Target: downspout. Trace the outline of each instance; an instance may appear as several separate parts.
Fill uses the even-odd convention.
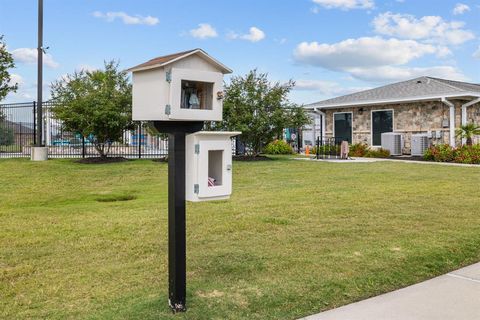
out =
[[[465,104],[461,106],[461,123],[462,125],[466,125],[468,121],[467,116],[467,108],[475,104],[480,102],[480,97],[476,99]],[[466,143],[466,139],[464,138],[462,138],[462,144],[464,144]]]
[[[455,148],[456,144],[455,139],[455,105],[451,102],[446,99],[447,98],[442,98],[441,101],[451,109],[449,109],[450,113],[449,119],[450,123],[449,126],[450,146],[454,148]]]
[[[467,123],[467,108],[475,104],[480,102],[480,97],[478,97],[478,98],[463,105],[462,106],[461,108],[462,112],[462,125],[468,124]]]
[[[318,109],[319,108],[314,107],[314,113],[316,113],[320,115],[321,117],[321,125],[320,136],[321,140],[323,140],[325,136],[325,132],[326,114]]]

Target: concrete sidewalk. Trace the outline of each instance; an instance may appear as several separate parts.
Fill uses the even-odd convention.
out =
[[[473,265],[421,283],[349,305],[304,318],[304,320],[476,320],[480,319],[480,262]]]

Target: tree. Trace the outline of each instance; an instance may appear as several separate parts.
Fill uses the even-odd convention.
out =
[[[0,146],[8,146],[13,144],[14,142],[14,134],[13,129],[5,125],[6,124],[0,120]]]
[[[85,138],[89,138],[97,151],[102,158],[107,157],[112,143],[121,139],[125,130],[133,130],[131,86],[126,71],[119,71],[118,61],[105,62],[104,70],[82,71],[71,74],[52,84],[52,99],[55,105],[52,109],[55,118],[61,120],[64,130],[79,133]]]
[[[12,84],[11,81],[11,76],[8,70],[15,67],[14,61],[12,55],[8,52],[6,48],[6,44],[3,39],[3,35],[0,35],[0,101],[6,97],[8,93],[16,91],[18,87],[18,83]]]
[[[261,152],[263,147],[276,138],[281,138],[283,134],[283,129],[292,126],[299,127],[303,126],[311,121],[304,109],[288,100],[288,94],[295,85],[293,81],[281,84],[280,82],[272,83],[268,80],[268,74],[264,73],[257,73],[257,70],[253,70],[243,77],[239,76],[233,77],[230,84],[226,86],[225,93],[223,116],[223,122],[218,125],[222,128],[229,130],[237,130],[242,132],[241,139],[246,145],[250,156],[256,156]]]
[[[468,146],[472,146],[473,142],[473,136],[478,135],[480,135],[480,126],[477,125],[473,123],[470,123],[463,125],[458,129],[457,128],[456,133],[457,137],[464,138],[466,139],[466,145]]]

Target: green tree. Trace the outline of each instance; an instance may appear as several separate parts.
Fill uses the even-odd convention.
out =
[[[3,35],[0,35],[0,101],[6,97],[8,93],[17,91],[18,84],[11,84],[11,76],[8,70],[15,67],[14,61],[12,55],[7,51],[6,47],[6,43],[4,42]]]
[[[125,130],[133,130],[134,126],[132,121],[131,88],[126,71],[119,71],[118,61],[105,62],[104,70],[82,71],[71,74],[52,84],[52,100],[56,103],[52,110],[55,118],[61,120],[64,130],[78,133],[91,140],[95,148],[101,157],[107,157],[112,143],[121,139]]]
[[[13,129],[5,125],[5,124],[0,118],[0,146],[8,146],[13,144],[14,142],[14,134]]]
[[[289,127],[301,127],[311,121],[304,109],[288,100],[288,95],[294,86],[295,82],[291,81],[284,83],[271,83],[268,79],[268,74],[264,73],[258,73],[257,70],[253,70],[244,76],[236,76],[231,79],[231,83],[226,86],[225,93],[223,116],[223,122],[219,124],[215,128],[221,127],[222,129],[233,130],[237,130],[242,132],[241,139],[246,145],[250,156],[256,156],[261,152],[263,147],[276,138],[281,138],[283,133],[283,129]]]
[[[466,139],[466,145],[471,146],[472,146],[473,142],[473,136],[478,135],[480,135],[480,126],[477,125],[473,123],[470,123],[463,125],[458,129],[457,128],[456,133],[457,137],[458,137]]]

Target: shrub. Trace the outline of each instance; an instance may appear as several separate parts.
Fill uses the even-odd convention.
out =
[[[264,149],[264,153],[269,154],[275,155],[276,154],[292,154],[294,153],[293,149],[286,141],[282,140],[275,140],[267,145]]]
[[[350,147],[349,152],[349,156],[356,157],[364,157],[367,153],[369,150],[369,148],[367,144],[362,143],[358,143],[356,144],[352,144]]]
[[[443,162],[451,162],[469,164],[480,164],[480,144],[470,146],[466,145],[455,149],[448,145],[441,145],[431,146],[424,155],[424,159],[428,161]]]
[[[365,157],[372,158],[388,158],[390,155],[390,151],[382,148],[378,148],[380,149],[370,149],[366,152]]]
[[[454,150],[450,145],[443,144],[439,145],[431,146],[424,155],[424,159],[428,161],[443,162],[451,162],[453,161],[455,157]]]
[[[478,145],[466,145],[459,148],[455,150],[454,154],[454,158],[453,161],[457,163],[474,164],[480,164],[480,144],[476,144]]]

